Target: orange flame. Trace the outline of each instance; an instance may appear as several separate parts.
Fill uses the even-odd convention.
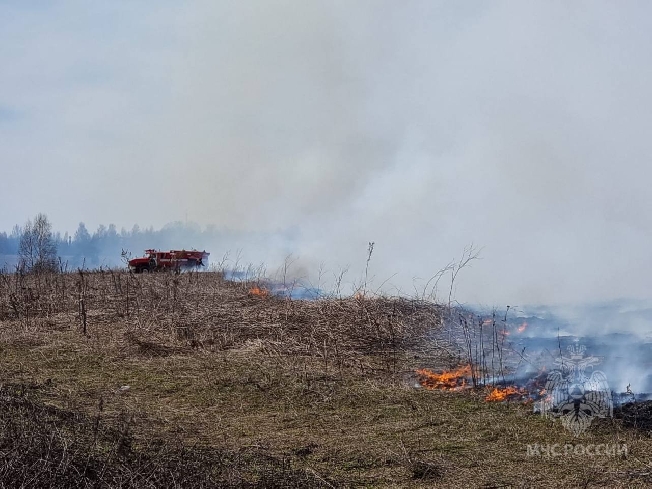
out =
[[[509,387],[501,388],[497,387],[493,388],[491,392],[485,397],[485,401],[491,402],[492,401],[502,401],[506,400],[511,397],[521,396],[528,393],[525,389],[521,389],[513,386],[507,386]]]
[[[471,375],[471,369],[469,365],[467,365],[451,371],[447,371],[438,374],[427,369],[420,369],[415,371],[420,377],[419,381],[422,386],[429,390],[438,389],[449,390],[467,387],[467,377]]]
[[[525,320],[517,329],[518,333],[523,333],[526,329],[528,326],[528,324]]]
[[[249,294],[253,296],[264,298],[268,297],[269,296],[269,292],[267,289],[259,287],[256,285],[257,286],[253,286],[249,291]]]

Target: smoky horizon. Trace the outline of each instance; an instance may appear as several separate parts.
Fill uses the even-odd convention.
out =
[[[242,249],[243,261],[277,269],[291,253],[297,274],[315,280],[323,263],[330,276],[349,266],[352,282],[365,271],[368,242],[376,243],[368,271],[375,285],[387,283],[388,292],[412,294],[447,264],[459,260],[472,243],[481,253],[456,279],[455,299],[468,304],[571,304],[652,299],[652,255],[647,251],[652,233],[650,175],[652,29],[648,28],[652,6],[641,2],[524,3],[370,2],[201,1],[188,5],[166,0],[153,5],[140,2],[28,4],[11,0],[0,5],[0,63],[7,68],[0,77],[0,230],[7,233],[42,211],[57,231],[73,235],[83,221],[91,235],[101,226],[161,230],[171,223],[181,223],[168,242],[131,250],[135,255],[152,246],[205,248],[213,258]]]

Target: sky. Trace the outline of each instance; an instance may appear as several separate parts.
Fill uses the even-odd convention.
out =
[[[504,305],[562,303],[628,298],[652,299],[652,194],[649,190],[652,115],[652,6],[647,2],[554,1],[508,2],[366,1],[195,1],[29,2],[0,0],[0,230],[45,211],[56,230],[73,232],[81,220],[92,230],[101,224],[155,226],[187,218],[202,225],[283,236],[260,245],[239,244],[248,260],[275,265],[289,250],[297,259],[297,272],[314,276],[323,262],[331,277],[348,264],[354,278],[365,268],[368,242],[375,243],[368,274],[375,285],[410,295],[472,243],[482,252],[456,279],[455,296],[461,302]]]

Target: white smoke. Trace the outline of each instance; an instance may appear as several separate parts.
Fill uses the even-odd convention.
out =
[[[78,223],[156,226],[185,219],[243,232],[260,232],[279,237],[256,246],[246,242],[210,244],[213,257],[232,247],[243,248],[246,260],[276,268],[290,251],[299,258],[297,275],[316,274],[322,261],[333,275],[348,264],[356,281],[364,268],[368,241],[376,243],[369,270],[376,286],[392,276],[388,289],[412,292],[414,277],[426,280],[471,243],[483,247],[482,258],[460,276],[455,297],[463,301],[494,304],[579,302],[623,297],[650,298],[652,257],[647,248],[652,229],[649,181],[650,69],[650,4],[601,2],[443,3],[426,1],[294,2],[269,0],[257,2],[113,2],[106,4],[67,1],[41,7],[13,1],[0,6],[0,63],[7,68],[0,79],[0,227],[6,230],[43,210],[58,229],[74,231]]]

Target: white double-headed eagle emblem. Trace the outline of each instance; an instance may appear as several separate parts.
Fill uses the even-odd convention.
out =
[[[568,345],[569,356],[563,356],[554,360],[559,367],[548,375],[545,387],[547,396],[540,402],[540,410],[543,415],[559,417],[563,425],[577,437],[591,425],[593,419],[597,417],[611,417],[613,413],[613,399],[604,372],[592,368],[601,361],[595,357],[585,357],[584,353],[586,349],[584,345]],[[592,372],[589,378],[586,368],[591,368]]]

